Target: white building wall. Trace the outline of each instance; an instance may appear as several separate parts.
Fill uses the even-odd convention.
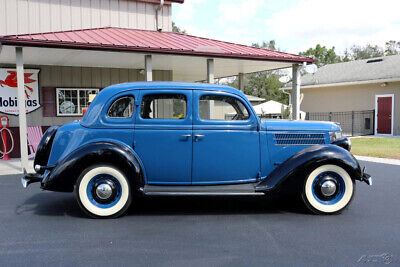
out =
[[[157,4],[123,0],[0,0],[0,35],[22,34],[29,33],[70,30],[111,26],[117,27],[152,30],[156,30],[156,10]],[[165,5],[159,15],[159,26],[165,31],[172,31],[171,10],[171,5]]]

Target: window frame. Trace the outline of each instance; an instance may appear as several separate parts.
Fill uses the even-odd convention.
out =
[[[58,87],[54,88],[56,89],[56,116],[59,117],[79,117],[83,115],[83,113],[79,111],[81,106],[80,103],[80,99],[79,95],[80,91],[91,91],[95,90],[97,95],[100,91],[100,88],[83,88],[75,87],[77,88],[70,87],[64,88],[66,87]],[[60,112],[59,107],[60,109],[59,96],[59,91],[63,91],[69,90],[72,91],[77,91],[77,109],[78,113],[64,114]]]
[[[135,97],[132,95],[123,95],[113,100],[111,104],[109,105],[107,110],[106,113],[106,117],[109,119],[115,120],[116,119],[130,119],[134,117],[135,109]],[[132,112],[131,116],[127,117],[111,117],[108,115],[109,111],[116,101],[118,101],[124,98],[131,98],[132,100]]]
[[[138,112],[138,115],[141,120],[150,121],[185,121],[188,117],[188,106],[189,108],[188,101],[188,97],[186,94],[179,92],[165,92],[167,93],[161,92],[151,92],[144,94],[141,96],[140,105],[140,112]],[[181,118],[182,119],[166,118],[146,118],[142,117],[142,110],[143,102],[144,98],[148,96],[152,96],[153,95],[180,95],[184,97],[185,107],[185,117]],[[173,99],[178,99],[176,98],[170,98]]]
[[[250,121],[252,116],[250,115],[252,114],[250,110],[247,106],[245,102],[238,98],[230,94],[225,94],[210,92],[206,92],[199,95],[198,94],[197,103],[197,111],[198,119],[203,122],[215,122],[222,123],[220,122],[229,123],[246,122]],[[200,104],[201,98],[206,96],[225,97],[229,97],[234,99],[243,105],[243,106],[246,110],[248,115],[248,118],[243,120],[236,120],[216,119],[205,119],[201,117],[200,112]],[[232,108],[236,110],[232,104]],[[230,104],[229,102],[226,103]],[[213,100],[211,101],[216,101],[214,100]]]

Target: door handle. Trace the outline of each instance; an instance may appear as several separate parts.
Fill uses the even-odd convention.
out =
[[[184,134],[186,135],[182,135],[182,137],[188,138],[192,136],[189,134]]]
[[[199,139],[200,138],[204,137],[204,135],[201,135],[197,134],[193,136],[195,137],[195,141],[196,143]]]

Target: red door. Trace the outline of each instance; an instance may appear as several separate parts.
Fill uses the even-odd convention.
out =
[[[380,134],[392,134],[392,128],[391,130],[392,124],[392,96],[384,97],[379,97],[378,95],[377,100],[377,133]]]

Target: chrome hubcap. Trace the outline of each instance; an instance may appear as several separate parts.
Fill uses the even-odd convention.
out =
[[[336,191],[336,185],[333,181],[329,180],[325,181],[324,181],[321,186],[321,192],[324,196],[328,197],[333,195]]]
[[[102,183],[97,186],[95,191],[98,198],[103,199],[101,200],[105,200],[109,198],[110,198],[113,192],[112,188],[109,184],[105,183]]]

